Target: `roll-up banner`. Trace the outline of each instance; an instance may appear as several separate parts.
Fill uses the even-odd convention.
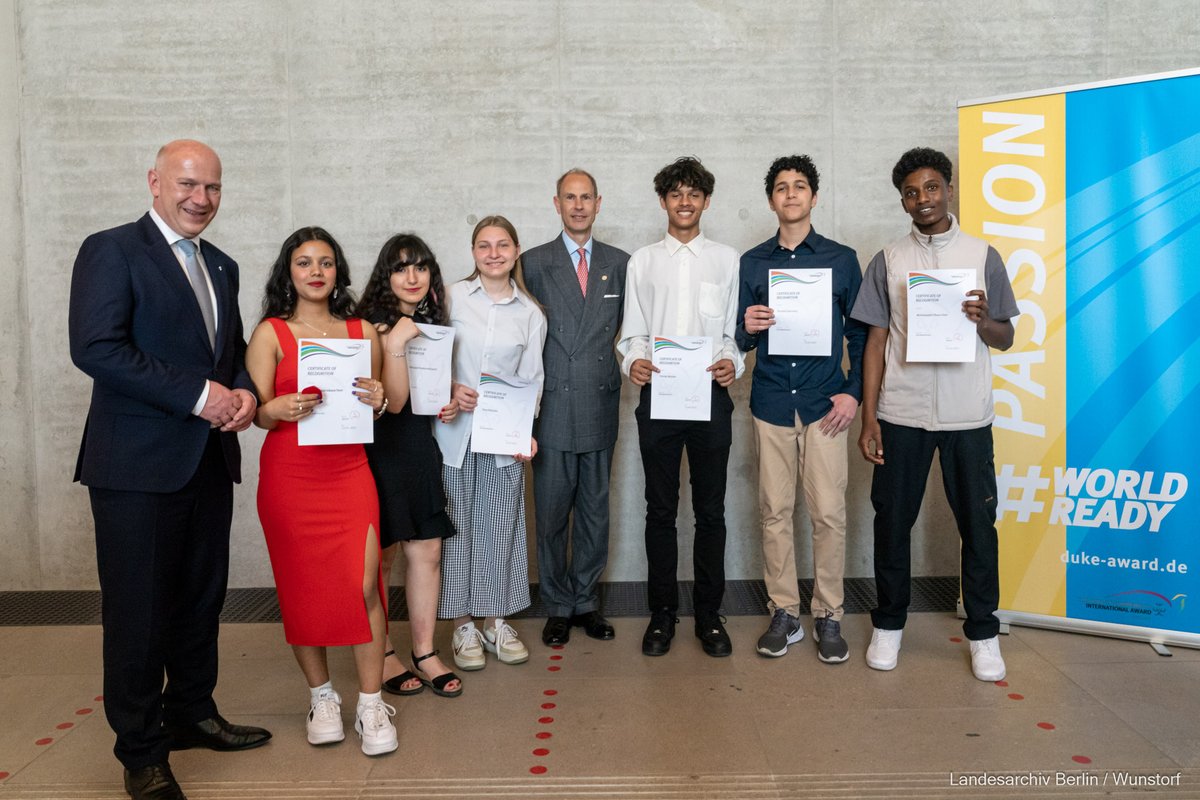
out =
[[[1002,621],[1200,648],[1200,159],[1200,69],[959,103],[960,163],[957,185],[962,229],[990,242],[1004,258],[1020,307],[1013,348],[992,354]]]

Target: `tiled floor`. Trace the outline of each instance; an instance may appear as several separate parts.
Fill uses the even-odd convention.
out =
[[[527,664],[466,673],[464,696],[395,698],[401,750],[373,760],[362,755],[349,723],[346,742],[318,750],[303,740],[307,693],[278,624],[226,624],[222,631],[222,674],[217,700],[228,719],[268,726],[276,735],[267,747],[244,753],[181,752],[171,762],[191,799],[224,798],[736,798],[1145,797],[1147,790],[1122,789],[1116,781],[1154,775],[1179,784],[1156,787],[1155,798],[1200,798],[1200,652],[1177,648],[1165,659],[1144,644],[1016,627],[1002,641],[1010,675],[1004,686],[974,680],[958,621],[951,613],[912,614],[897,671],[874,673],[862,660],[871,625],[866,614],[847,615],[844,624],[852,659],[843,665],[821,665],[808,638],[781,659],[761,659],[752,648],[766,617],[730,617],[734,656],[717,660],[704,656],[683,617],[670,655],[652,660],[639,654],[644,618],[616,617],[617,640],[597,643],[577,632],[565,649],[551,650],[540,645],[541,618],[515,622],[533,655]],[[100,700],[100,630],[98,626],[0,627],[0,698],[6,721],[0,732],[0,799],[125,798]],[[354,679],[348,650],[332,652],[335,680],[352,715]],[[966,783],[986,773],[994,781],[1047,781],[1049,785],[980,787]],[[402,649],[408,626],[395,623]],[[438,637],[447,651],[448,627]]]

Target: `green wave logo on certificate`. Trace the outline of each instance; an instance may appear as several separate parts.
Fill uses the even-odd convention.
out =
[[[490,373],[482,373],[477,384],[478,400],[472,419],[471,450],[475,452],[511,456],[530,453],[534,413],[541,384],[513,376],[503,376]]]
[[[711,417],[711,374],[706,370],[713,364],[712,337],[669,337],[655,336],[653,340],[652,364],[659,370],[651,375],[651,418],[696,421],[708,421]]]
[[[832,268],[806,268],[802,269],[773,269],[769,271],[768,304],[774,314],[775,324],[765,331],[768,355],[807,356],[830,356],[832,349]]]
[[[373,412],[371,407],[359,401],[353,390],[355,379],[371,375],[371,341],[362,339],[300,339],[298,343],[297,386],[318,387],[323,400],[312,409],[312,413],[299,422],[297,427],[298,445],[311,445],[369,443],[373,441]]]
[[[911,362],[973,362],[976,356],[978,338],[975,326],[961,309],[968,292],[976,288],[977,274],[975,269],[937,269],[939,270],[909,271],[907,275],[907,311],[908,323],[906,349],[906,359]]]

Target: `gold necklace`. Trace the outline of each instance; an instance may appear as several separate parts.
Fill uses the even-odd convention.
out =
[[[328,336],[328,331],[322,330],[296,315],[292,318],[294,319],[302,324],[319,333],[323,336]]]

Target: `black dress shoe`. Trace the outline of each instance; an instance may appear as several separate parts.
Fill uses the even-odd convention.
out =
[[[645,656],[661,656],[668,653],[675,630],[675,625],[678,621],[671,609],[661,609],[653,612],[642,642],[642,651]]]
[[[550,646],[564,645],[569,642],[571,621],[567,617],[552,616],[547,619],[542,632],[542,640],[545,645]]]
[[[124,784],[126,792],[135,800],[187,800],[175,778],[168,764],[164,762],[133,770],[125,769],[124,774]]]
[[[577,627],[583,627],[586,635],[593,639],[604,640],[612,640],[616,634],[613,627],[596,609],[588,612],[573,615],[570,620],[571,625]]]
[[[695,634],[700,641],[703,649],[706,654],[713,657],[720,657],[729,656],[732,652],[732,646],[731,641],[723,625],[722,619],[716,615],[705,615],[696,617]]]
[[[205,748],[218,751],[231,751],[251,749],[263,745],[271,738],[272,734],[263,728],[231,724],[218,714],[208,719],[188,725],[165,725],[172,750],[181,750],[193,748]]]

